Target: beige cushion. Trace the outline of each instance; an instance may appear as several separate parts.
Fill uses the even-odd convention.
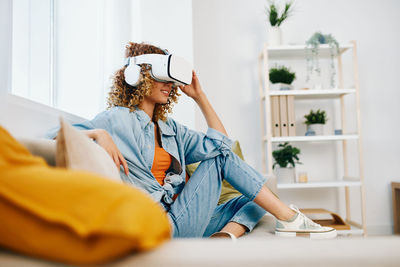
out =
[[[60,119],[60,130],[56,139],[57,143],[56,150],[56,167],[64,167],[68,169],[83,170],[92,172],[122,183],[118,169],[113,161],[107,152],[88,137],[82,132],[74,128],[62,119]]]

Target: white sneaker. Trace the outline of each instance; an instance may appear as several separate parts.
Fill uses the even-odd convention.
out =
[[[338,235],[335,229],[330,227],[324,227],[314,222],[303,214],[299,210],[295,205],[288,206],[298,214],[297,218],[292,222],[277,220],[276,222],[275,235],[280,236],[289,237],[302,236],[306,236],[312,239],[325,239],[334,238]]]

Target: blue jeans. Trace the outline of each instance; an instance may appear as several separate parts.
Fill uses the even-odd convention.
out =
[[[201,162],[178,197],[170,206],[168,213],[172,222],[173,228],[173,237],[207,237],[216,232],[221,230],[227,223],[232,221],[244,225],[250,232],[266,212],[266,211],[252,201],[259,192],[264,184],[266,179],[259,173],[239,158],[236,154],[229,152],[226,156],[222,155]],[[235,188],[244,195],[237,197],[221,205],[217,205],[221,191],[221,185],[224,178]]]

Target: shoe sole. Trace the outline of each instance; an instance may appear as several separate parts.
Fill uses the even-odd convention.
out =
[[[275,231],[275,235],[277,236],[284,237],[307,237],[311,239],[331,239],[336,237],[337,235],[337,231],[335,230],[330,230],[332,231],[322,232],[295,232]]]

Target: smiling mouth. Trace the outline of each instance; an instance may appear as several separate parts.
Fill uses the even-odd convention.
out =
[[[161,91],[164,95],[169,96],[170,92],[166,90],[161,90]]]

